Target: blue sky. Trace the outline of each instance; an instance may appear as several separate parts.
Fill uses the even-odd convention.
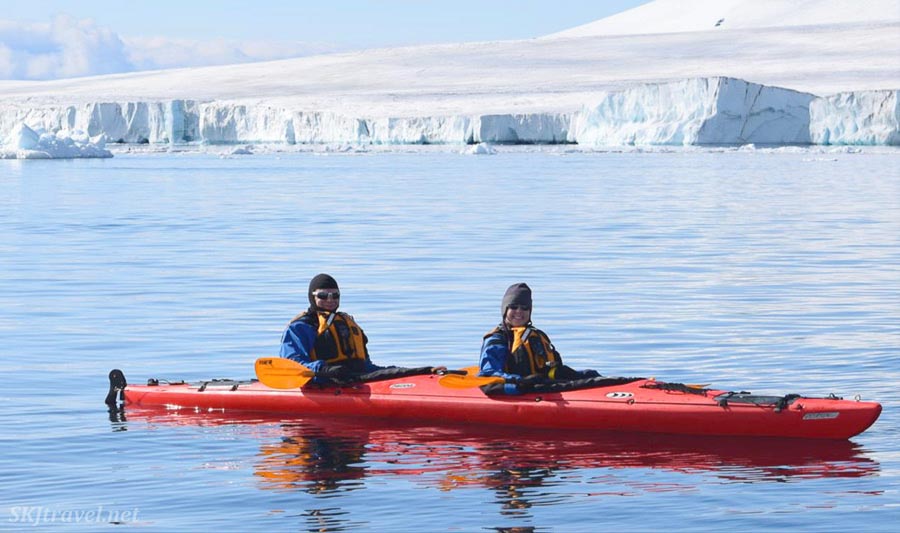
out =
[[[647,2],[647,0],[527,0],[505,1],[475,0],[435,1],[421,0],[324,0],[314,1],[256,0],[220,0],[209,2],[162,0],[133,2],[118,0],[88,0],[66,1],[40,0],[0,0],[0,19],[45,23],[57,14],[64,13],[79,19],[89,18],[123,36],[245,40],[271,39],[320,42],[361,47],[535,37],[593,21]]]
[[[378,47],[533,38],[584,24],[648,2],[644,0],[524,0],[503,2],[480,0],[431,1],[421,0],[338,0],[317,2],[274,0],[219,0],[212,2],[161,0],[136,2],[103,0],[56,1],[50,0],[0,0],[0,79],[43,80],[158,69],[241,63]]]

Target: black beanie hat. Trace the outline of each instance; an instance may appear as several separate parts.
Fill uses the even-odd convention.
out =
[[[505,319],[506,312],[509,305],[515,304],[528,306],[530,309],[532,306],[532,292],[529,286],[524,283],[517,283],[510,286],[506,291],[503,297],[501,305],[501,319]]]
[[[321,273],[312,278],[309,284],[308,298],[311,305],[314,309],[317,308],[313,294],[316,291],[320,289],[339,289],[337,282],[333,277],[327,274]]]

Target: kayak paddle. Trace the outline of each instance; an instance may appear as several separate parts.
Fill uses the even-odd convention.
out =
[[[438,380],[439,384],[445,387],[461,389],[478,387],[489,384],[506,382],[503,378],[497,377],[481,377],[470,375],[446,374]]]
[[[467,375],[449,374],[439,378],[439,384],[445,387],[461,389],[479,387],[490,384],[499,383],[504,383],[505,379],[498,377],[481,377],[471,374]],[[686,387],[698,389],[702,389],[710,384],[685,384]]]
[[[255,365],[255,369],[256,375],[260,382],[269,387],[277,389],[289,389],[302,387],[316,374],[299,363],[292,360],[278,357],[264,357],[256,360]]]

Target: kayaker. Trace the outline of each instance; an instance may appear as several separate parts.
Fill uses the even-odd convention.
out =
[[[340,304],[341,294],[336,280],[328,274],[320,273],[310,280],[308,291],[309,308],[291,320],[282,337],[280,356],[300,363],[316,373],[317,377],[340,381],[347,380],[359,375],[383,369],[371,362],[367,348],[368,339],[362,329],[349,314],[337,311]]]
[[[517,283],[510,286],[504,294],[501,305],[501,323],[484,337],[480,359],[480,376],[503,377],[508,383],[519,384],[522,388],[541,383],[545,383],[555,380],[570,380],[596,377],[600,374],[593,370],[577,371],[563,364],[561,357],[546,334],[533,326],[531,321],[532,305],[532,291],[526,283]]]

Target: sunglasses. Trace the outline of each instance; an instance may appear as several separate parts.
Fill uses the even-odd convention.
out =
[[[324,301],[329,299],[334,300],[340,300],[340,292],[317,292],[312,294],[317,298]]]
[[[508,306],[508,309],[516,311],[530,311],[531,307],[529,306],[512,304]]]

